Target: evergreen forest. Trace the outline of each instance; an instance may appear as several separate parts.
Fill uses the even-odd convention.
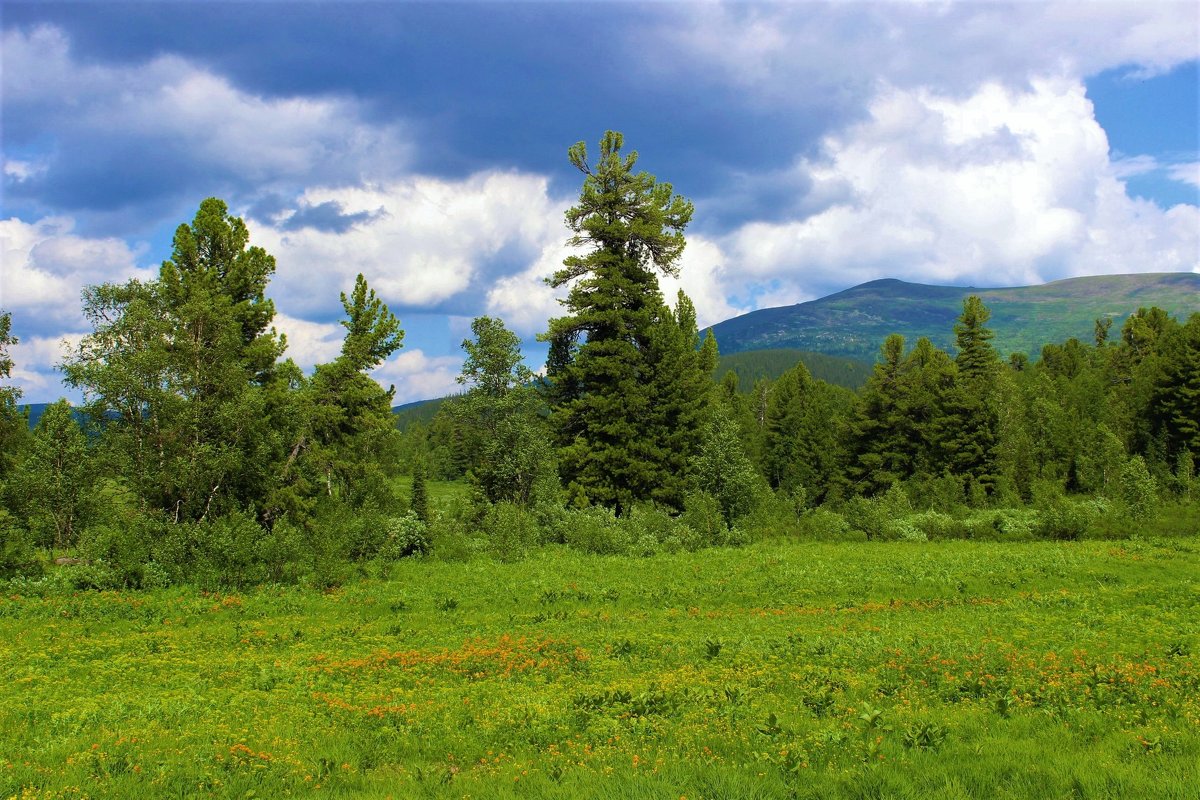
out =
[[[1183,530],[1198,520],[1195,456],[1200,452],[1200,312],[1179,320],[1156,307],[1133,309],[1119,329],[1098,318],[1093,341],[1069,340],[1005,357],[993,347],[989,310],[976,295],[964,300],[951,352],[894,334],[883,340],[874,369],[858,392],[814,378],[800,360],[778,378],[742,383],[732,368],[715,383],[719,341],[698,333],[694,305],[682,292],[669,303],[659,289],[659,275],[677,275],[693,205],[638,165],[619,133],[607,132],[593,162],[581,142],[568,155],[583,177],[579,200],[565,215],[573,253],[546,282],[565,291],[564,312],[545,326],[550,355],[543,375],[526,368],[517,336],[498,318],[478,317],[463,345],[462,393],[441,403],[432,419],[397,430],[391,409],[394,388],[382,389],[368,374],[404,345],[401,324],[361,276],[341,297],[345,332],[340,355],[306,375],[288,356],[266,289],[277,264],[219,199],[204,200],[191,223],[179,226],[157,280],[87,287],[82,310],[94,329],[60,365],[66,382],[85,397],[79,408],[62,401],[49,406],[31,429],[21,409],[19,386],[0,389],[0,576],[35,580],[56,557],[67,563],[61,579],[81,588],[155,587],[178,583],[237,587],[265,583],[341,584],[370,561],[420,557],[517,559],[538,546],[557,543],[587,552],[642,554],[735,545],[781,536],[831,540],[1070,539],[1134,530]],[[11,317],[0,317],[0,375],[8,376]]]

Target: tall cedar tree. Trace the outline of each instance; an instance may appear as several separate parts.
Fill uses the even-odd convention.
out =
[[[588,253],[570,256],[548,282],[553,288],[573,284],[564,303],[569,315],[551,320],[543,339],[550,343],[547,371],[550,384],[547,396],[560,446],[560,468],[574,502],[605,505],[622,512],[637,501],[654,498],[677,506],[682,502],[682,487],[701,442],[701,415],[716,358],[715,340],[698,351],[694,311],[684,303],[673,313],[663,301],[655,271],[674,276],[685,244],[683,232],[693,213],[693,205],[647,172],[634,172],[638,154],[621,155],[623,135],[608,130],[601,141],[598,163],[590,166],[583,141],[569,148],[570,162],[585,175],[579,203],[565,213],[572,246],[590,246]]]
[[[285,392],[276,363],[286,343],[271,327],[275,307],[264,293],[276,261],[261,248],[248,246],[249,232],[241,219],[229,215],[225,203],[213,197],[203,201],[191,225],[181,225],[175,233],[173,258],[162,263],[157,281],[89,286],[84,293],[84,315],[95,328],[63,366],[67,383],[82,390],[90,413],[103,427],[102,446],[146,507],[160,510],[176,522],[196,520],[237,507],[261,506],[283,450],[279,409]]]

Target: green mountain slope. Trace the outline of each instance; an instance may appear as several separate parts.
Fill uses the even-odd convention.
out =
[[[1159,273],[1073,278],[1038,286],[990,289],[920,285],[893,279],[872,281],[820,299],[791,306],[759,310],[712,326],[721,352],[725,355],[752,350],[794,348],[873,362],[885,337],[898,332],[911,341],[925,335],[940,347],[951,348],[954,341],[953,327],[965,297],[978,293],[992,312],[990,326],[996,332],[995,344],[1002,353],[1022,351],[1035,358],[1044,344],[1075,337],[1090,343],[1096,318],[1113,317],[1115,335],[1126,317],[1140,307],[1156,305],[1181,318],[1200,311],[1200,273]]]

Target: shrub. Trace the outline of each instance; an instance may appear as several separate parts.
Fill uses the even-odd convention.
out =
[[[801,488],[786,492],[771,492],[768,488],[761,492],[748,514],[738,520],[737,526],[755,538],[796,534],[799,528],[799,515],[804,512],[808,494]]]
[[[621,554],[628,551],[632,543],[629,537],[629,527],[621,523],[612,510],[600,507],[589,507],[570,511],[562,532],[566,544],[581,551],[596,554]]]
[[[697,534],[702,547],[720,545],[726,542],[729,532],[719,501],[707,492],[692,492],[685,499],[683,512],[679,519]]]
[[[386,518],[384,523],[385,531],[385,539],[379,550],[378,556],[384,560],[393,561],[407,557],[421,555],[428,551],[430,546],[428,526],[411,510],[404,516]]]
[[[439,503],[434,510],[427,530],[430,556],[442,561],[468,561],[488,548],[488,541],[479,532],[482,525],[481,507],[457,496],[444,503]]]
[[[819,541],[848,541],[865,540],[865,534],[861,531],[852,531],[850,525],[842,515],[822,506],[815,509],[802,517],[799,522],[799,529],[801,536]]]
[[[929,540],[939,540],[965,538],[969,535],[967,526],[949,514],[931,510],[912,515],[904,520]]]
[[[871,498],[855,497],[845,504],[843,513],[852,529],[863,532],[869,540],[881,540],[898,539],[909,532],[907,528],[897,525],[897,521],[911,514],[912,508],[907,495],[898,484],[894,484],[883,494]]]
[[[39,577],[43,570],[41,563],[37,558],[28,531],[17,523],[16,519],[6,509],[0,508],[0,579],[9,579],[20,576],[31,578]]]
[[[539,543],[540,531],[536,518],[529,510],[518,504],[508,501],[501,501],[491,506],[484,519],[482,529],[489,543],[489,550],[493,556],[503,561],[512,561],[524,558],[530,549]]]
[[[1119,478],[1121,490],[1121,499],[1130,518],[1137,521],[1143,521],[1152,516],[1158,504],[1158,492],[1156,480],[1151,475],[1142,456],[1134,456],[1126,460],[1120,471]]]
[[[1039,509],[1034,531],[1038,538],[1069,541],[1079,539],[1086,531],[1092,519],[1089,507],[1064,497],[1058,497],[1048,502]]]

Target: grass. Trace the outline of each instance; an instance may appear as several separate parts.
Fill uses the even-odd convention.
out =
[[[515,564],[404,562],[328,595],[272,587],[245,594],[206,594],[178,588],[151,593],[24,594],[13,588],[0,602],[0,797],[445,797],[748,798],[803,797],[1200,797],[1200,541],[1193,537],[1149,541],[1000,544],[969,542],[872,544],[763,543],[750,548],[642,558],[583,556],[553,547]]]

